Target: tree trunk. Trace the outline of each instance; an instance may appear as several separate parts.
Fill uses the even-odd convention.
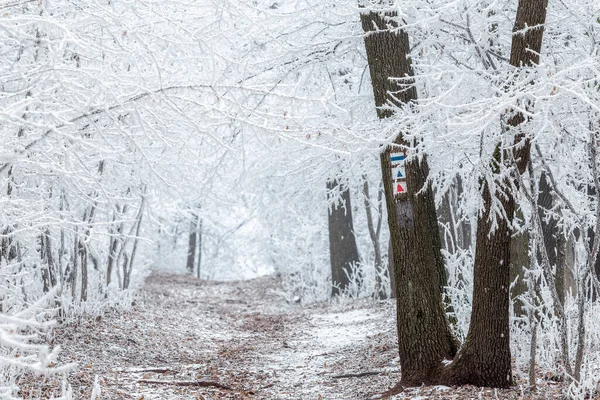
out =
[[[428,167],[427,158],[404,160],[406,192],[395,194],[397,182],[392,172],[393,164],[391,158],[392,150],[406,150],[409,145],[400,133],[396,139],[394,148],[388,147],[381,155],[381,163],[392,248],[393,274],[396,287],[398,340],[403,385],[417,385],[437,382],[443,359],[451,359],[456,351],[456,344],[453,339],[442,303],[443,289],[446,284],[446,273],[441,251],[438,222],[431,187],[426,182]],[[416,91],[410,79],[413,74],[410,58],[408,36],[393,19],[398,15],[390,7],[390,11],[380,12],[365,12],[361,14],[362,27],[366,34],[364,39],[378,117],[383,119],[392,116],[393,110],[382,106],[391,105],[401,107],[417,99]],[[399,77],[408,78],[403,82],[389,79]]]
[[[122,221],[118,226],[116,231],[109,241],[109,253],[107,266],[106,281],[106,286],[108,287],[112,280],[112,272],[116,265],[118,271],[118,260],[117,260],[119,244],[122,240],[122,235],[124,227],[124,223]],[[128,207],[125,203],[121,209],[117,204],[113,216],[113,223],[116,219],[117,214],[121,214],[121,219],[127,212]]]
[[[83,302],[87,301],[88,279],[88,262],[87,251],[88,253],[87,247],[84,242],[80,238],[79,245],[79,254],[81,261],[81,301]]]
[[[47,228],[40,234],[40,250],[42,262],[42,274],[44,282],[44,292],[48,292],[49,288],[53,288],[57,284],[56,277],[53,253],[52,252],[52,242],[49,229]],[[43,268],[45,263],[45,269]]]
[[[202,250],[202,234],[203,224],[202,219],[200,219],[198,227],[198,244],[197,271],[197,278],[200,279],[201,275],[201,270]]]
[[[507,220],[499,217],[494,231],[490,219],[491,193],[487,181],[482,182],[484,212],[478,217],[475,256],[473,306],[469,330],[465,344],[453,362],[444,372],[447,384],[474,384],[479,386],[506,387],[512,384],[512,377],[509,332],[509,274],[511,239],[512,234]],[[519,0],[515,25],[513,29],[510,63],[515,67],[533,67],[538,64],[546,15],[547,0]],[[518,169],[513,174],[523,174],[529,161],[531,143],[522,133],[515,137],[513,155]],[[515,208],[515,200],[512,192],[494,193],[501,204],[508,219],[513,220]],[[491,167],[500,187],[510,187],[507,177],[501,178],[500,174],[501,152],[502,144],[498,144]],[[521,112],[508,115],[508,129],[516,128],[527,121]],[[504,162],[510,159],[509,150],[503,150]],[[511,168],[510,162],[506,167]]]
[[[556,288],[561,304],[565,304],[565,298],[567,290],[566,278],[568,269],[567,258],[567,248],[568,240],[563,234],[559,232],[556,239],[557,252],[556,269],[556,278],[555,282]]]
[[[600,256],[595,261],[593,266],[591,266],[591,273],[595,275],[600,280]],[[588,247],[592,248],[595,238],[595,233],[594,228],[590,227],[587,233]],[[588,197],[592,198],[596,197],[596,190],[594,186],[588,184],[587,189],[587,193]],[[592,286],[592,301],[597,301],[600,296],[596,289]],[[587,240],[584,237],[583,240]]]
[[[76,228],[74,236],[74,241],[73,252],[71,260],[71,267],[70,276],[69,280],[71,285],[71,290],[72,300],[75,301],[76,297],[77,278],[78,272],[78,267],[79,259],[78,254],[79,234]]]
[[[382,191],[378,190],[378,216],[377,227],[375,227],[371,210],[369,186],[366,176],[363,176],[363,198],[367,220],[367,224],[371,241],[374,249],[374,264],[376,276],[376,286],[374,296],[381,299],[385,298],[386,291],[383,287],[382,280],[382,276],[384,273],[381,254],[379,238],[382,217],[381,215]]]
[[[543,233],[543,238],[546,251],[550,265],[555,268],[555,272],[556,280],[555,279],[556,288],[560,301],[564,306],[565,294],[565,276],[566,254],[566,239],[558,229],[557,220],[551,216],[547,217],[547,213],[553,208],[554,204],[552,189],[545,172],[542,172],[539,183],[539,192],[537,200],[538,204],[538,212],[541,222]],[[538,261],[541,257],[538,253]]]
[[[143,214],[145,202],[145,197],[142,198],[139,211],[137,217],[136,221],[137,225],[135,232],[135,236],[132,249],[131,256],[128,263],[126,261],[124,264],[123,289],[128,289],[130,284],[130,279],[133,268],[141,231],[141,225],[143,218]]]
[[[390,281],[390,286],[391,288],[390,297],[395,299],[397,290],[395,279],[394,267],[393,248],[391,237],[390,238],[388,244],[388,273]]]
[[[490,217],[491,194],[486,181],[483,190],[484,211],[478,218],[477,225],[473,298],[473,305],[469,329],[465,343],[453,362],[445,372],[446,382],[456,385],[473,384],[478,386],[507,387],[512,383],[509,316],[509,267],[511,260],[511,232],[505,219],[499,217],[494,231]],[[512,194],[504,193],[506,197],[500,197],[506,215],[513,216],[515,206]]]
[[[188,243],[187,263],[186,266],[188,274],[192,275],[194,271],[195,255],[197,244],[198,217],[197,214],[194,214],[190,222],[189,238]]]
[[[509,280],[512,285],[510,296],[513,301],[513,309],[515,317],[524,317],[528,314],[523,307],[523,303],[520,297],[524,296],[528,291],[528,285],[524,276],[525,270],[530,268],[530,258],[529,254],[530,242],[530,235],[528,231],[523,231],[512,236],[510,249],[511,255],[511,260],[509,270],[510,275]],[[517,213],[521,218],[523,213],[519,210]]]
[[[332,297],[340,294],[348,287],[352,264],[356,264],[360,261],[354,233],[349,189],[345,189],[341,194],[341,204],[333,204],[331,210],[328,214],[328,223],[329,239],[330,257],[332,281]],[[327,182],[328,193],[335,189],[340,184],[335,180],[332,182]]]

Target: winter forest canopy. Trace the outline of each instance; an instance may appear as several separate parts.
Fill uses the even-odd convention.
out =
[[[453,0],[349,0],[87,0],[2,0],[0,10],[0,398],[23,398],[18,385],[28,377],[66,377],[81,366],[59,362],[60,336],[50,343],[51,332],[111,313],[127,312],[151,271],[192,275],[196,282],[245,280],[276,275],[281,303],[298,310],[318,304],[365,300],[397,307],[394,346],[400,370],[393,393],[421,384],[504,388],[516,386],[531,394],[544,376],[557,380],[561,395],[579,399],[599,397],[600,363],[600,164],[600,3],[596,0]],[[78,398],[64,379],[60,398]],[[91,396],[100,400],[101,384],[95,382]]]

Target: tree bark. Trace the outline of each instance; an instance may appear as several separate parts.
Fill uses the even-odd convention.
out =
[[[396,287],[398,341],[403,385],[417,385],[437,382],[443,359],[451,359],[456,351],[456,345],[449,327],[442,301],[443,291],[446,281],[445,265],[442,257],[438,223],[431,186],[427,183],[428,169],[427,159],[415,157],[405,162],[406,182],[406,193],[394,194],[394,180],[390,155],[393,147],[388,147],[380,154],[391,242],[390,260],[393,264],[393,275]],[[365,35],[364,39],[378,117],[382,119],[392,116],[394,111],[390,106],[404,107],[418,98],[411,78],[414,74],[411,66],[409,40],[407,33],[400,29],[395,10],[361,13],[361,22]],[[395,140],[395,149],[408,149],[409,145],[400,132]],[[406,78],[403,83],[389,78]]]
[[[444,372],[448,384],[474,384],[479,386],[506,387],[512,385],[512,377],[509,332],[509,274],[511,238],[512,232],[506,219],[498,217],[494,231],[490,218],[491,194],[488,181],[482,181],[482,188],[484,212],[478,217],[475,256],[473,306],[470,325],[465,344],[453,362]],[[539,63],[546,13],[547,0],[519,0],[515,25],[513,29],[510,63],[515,67],[533,67]],[[502,144],[497,145],[491,168],[499,187],[508,188],[502,193],[494,193],[501,204],[508,219],[513,220],[515,208],[515,197],[510,191],[509,177],[501,178],[499,164],[504,161],[506,168],[511,168],[510,150],[516,162],[516,170],[513,174],[521,174],[526,170],[530,155],[531,141],[521,133],[515,136],[514,150],[502,148]],[[507,129],[516,129],[527,121],[522,113],[514,113],[507,116]]]
[[[388,242],[388,273],[390,281],[391,290],[390,297],[392,298],[396,298],[397,287],[396,286],[394,268],[394,264],[393,247],[391,237],[390,238]]]
[[[357,246],[354,234],[351,203],[349,189],[345,189],[341,194],[341,204],[333,204],[331,210],[328,214],[328,224],[329,238],[330,258],[332,282],[332,297],[341,294],[348,286],[352,265],[360,262]],[[335,189],[340,184],[335,180],[332,182],[327,182],[328,193]]]
[[[478,386],[507,387],[512,383],[509,316],[509,269],[511,253],[511,232],[506,219],[498,218],[497,227],[493,230],[490,212],[491,194],[486,181],[483,190],[484,211],[478,218],[477,225],[473,298],[473,305],[469,330],[464,344],[454,361],[444,373],[446,382],[456,385],[473,384]],[[499,196],[506,215],[513,216],[515,203],[511,193],[504,193],[505,196]]]

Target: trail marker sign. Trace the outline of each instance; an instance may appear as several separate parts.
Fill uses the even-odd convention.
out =
[[[406,151],[397,151],[395,152],[390,152],[390,157],[392,177],[393,181],[394,195],[399,194],[406,193],[407,191],[406,179],[405,162],[407,156]]]
[[[406,157],[406,155],[404,151],[400,152],[390,153],[390,155],[391,163],[394,164],[402,163],[403,164]]]
[[[392,167],[393,175],[393,179],[396,180],[402,179],[406,179],[406,176],[404,164],[400,164]]]
[[[394,186],[394,194],[397,194],[406,193],[407,190],[405,181],[401,182],[395,182]]]

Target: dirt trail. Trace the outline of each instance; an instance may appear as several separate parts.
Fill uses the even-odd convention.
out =
[[[88,399],[96,375],[102,390],[101,399],[274,399],[278,400],[293,399],[367,399],[397,382],[399,377],[393,306],[391,302],[355,301],[335,305],[325,304],[303,307],[287,304],[279,291],[279,282],[273,277],[237,282],[217,283],[198,280],[184,276],[154,274],[148,278],[131,312],[107,316],[99,320],[57,330],[55,340],[62,345],[61,362],[78,361],[79,367],[69,378],[77,398]],[[212,387],[182,386],[198,381],[214,383]],[[366,372],[377,373],[361,376],[340,376]]]

